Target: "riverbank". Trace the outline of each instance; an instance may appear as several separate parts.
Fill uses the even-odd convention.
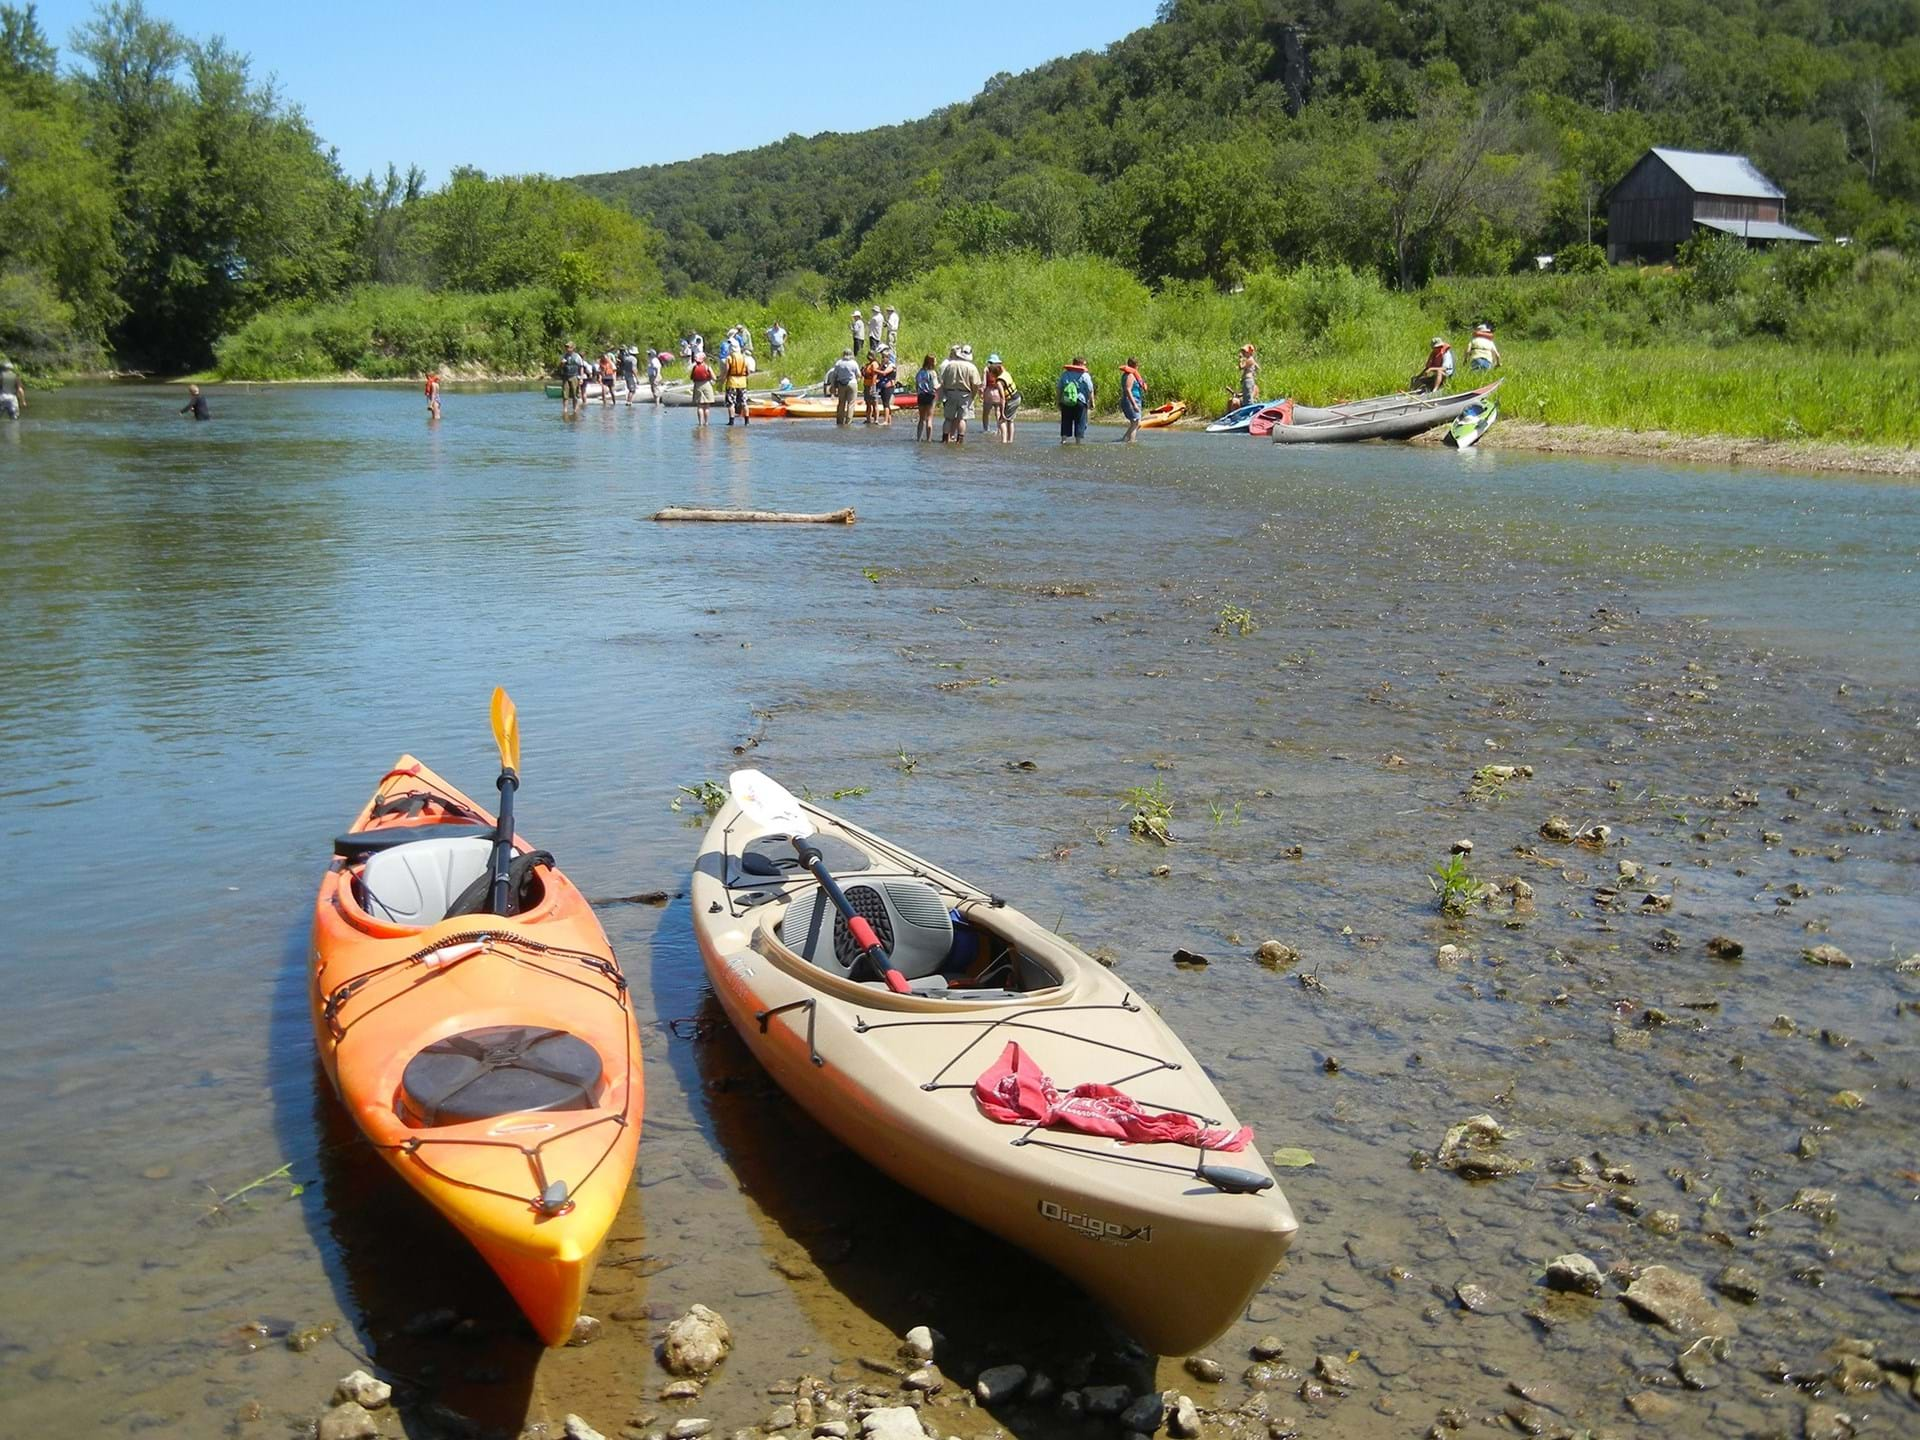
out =
[[[1593,426],[1560,426],[1502,418],[1479,443],[1479,448],[1590,456],[1658,459],[1696,464],[1920,478],[1920,450],[1909,447],[1855,445],[1803,441],[1759,440],[1722,435],[1687,435],[1663,430],[1635,431]],[[1422,443],[1440,444],[1444,429],[1419,438]]]

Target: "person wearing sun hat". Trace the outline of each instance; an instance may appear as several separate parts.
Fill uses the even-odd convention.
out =
[[[1238,357],[1239,373],[1239,384],[1238,399],[1241,406],[1251,405],[1257,401],[1259,368],[1255,346],[1250,343],[1242,346]]]
[[[1474,371],[1490,371],[1501,363],[1501,358],[1496,344],[1492,324],[1482,321],[1474,327],[1467,352],[1469,368]]]
[[[862,352],[865,342],[865,320],[859,306],[855,305],[851,312],[850,332],[852,337],[851,347],[856,357]]]
[[[1454,361],[1450,343],[1442,336],[1436,335],[1431,342],[1430,352],[1422,367],[1412,378],[1410,389],[1435,393],[1444,389],[1451,379],[1454,372]]]
[[[1011,442],[1013,433],[1013,417],[1018,401],[1013,378],[998,353],[990,353],[982,379],[981,400],[981,421],[984,433],[996,436],[1003,443]]]

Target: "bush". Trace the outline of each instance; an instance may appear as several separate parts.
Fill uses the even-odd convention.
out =
[[[1702,232],[1680,245],[1675,261],[1688,272],[1688,287],[1690,295],[1711,305],[1730,298],[1753,266],[1752,254],[1741,239],[1715,232]]]
[[[1607,268],[1606,252],[1601,245],[1583,242],[1569,245],[1559,250],[1553,257],[1553,272],[1562,275],[1576,275],[1600,272]]]
[[[73,307],[61,300],[52,284],[36,270],[15,269],[0,272],[0,353],[13,361],[18,368],[29,373],[93,368],[105,363],[99,345],[80,329]]]

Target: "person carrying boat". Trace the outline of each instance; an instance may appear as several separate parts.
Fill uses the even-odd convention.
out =
[[[1239,354],[1239,386],[1237,394],[1239,404],[1243,406],[1255,404],[1258,397],[1259,364],[1254,344],[1244,344]]]
[[[1475,326],[1467,351],[1469,370],[1481,372],[1490,371],[1499,365],[1501,359],[1494,337],[1493,327],[1489,323],[1483,322]]]
[[[18,419],[24,408],[24,387],[12,363],[0,355],[0,418]]]
[[[1410,389],[1438,394],[1449,383],[1454,372],[1454,360],[1450,344],[1441,336],[1436,336],[1432,339],[1430,352],[1421,370],[1412,377]]]
[[[729,412],[729,427],[738,418],[743,425],[750,424],[747,402],[747,387],[752,368],[752,361],[743,349],[736,347],[725,362],[725,377],[726,399]]]
[[[1061,444],[1083,443],[1095,393],[1094,382],[1083,356],[1076,356],[1063,370],[1058,383]]]
[[[963,443],[968,414],[981,388],[981,374],[972,361],[971,346],[962,344],[950,347],[949,358],[941,368],[939,376],[944,422],[942,442]]]
[[[1134,442],[1142,419],[1146,389],[1136,358],[1130,356],[1121,368],[1120,401],[1122,414],[1128,424],[1121,441],[1128,443]]]

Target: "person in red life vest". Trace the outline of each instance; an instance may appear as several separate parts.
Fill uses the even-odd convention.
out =
[[[436,372],[430,371],[425,381],[424,390],[429,418],[435,421],[441,419],[440,380]]]
[[[1454,360],[1450,344],[1443,337],[1435,336],[1429,354],[1421,370],[1412,377],[1410,389],[1435,393],[1444,389],[1454,374]]]

